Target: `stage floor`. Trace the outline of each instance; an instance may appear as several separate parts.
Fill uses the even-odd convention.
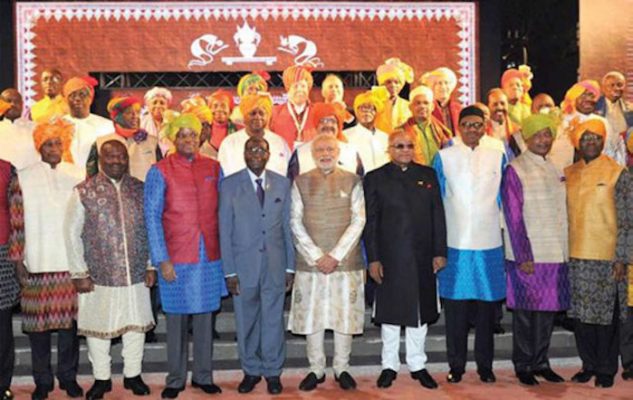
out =
[[[500,400],[513,399],[517,400],[536,399],[590,399],[629,400],[633,398],[633,381],[623,381],[618,373],[614,387],[607,389],[596,389],[592,382],[585,384],[576,384],[569,382],[554,384],[545,382],[534,388],[520,386],[510,368],[496,369],[497,384],[485,384],[480,382],[475,371],[470,369],[459,384],[448,384],[445,380],[446,371],[431,372],[441,386],[436,390],[426,390],[411,378],[404,367],[391,388],[380,390],[375,386],[376,375],[375,371],[359,370],[353,371],[358,384],[358,390],[346,392],[341,391],[329,372],[326,382],[310,393],[300,392],[297,387],[305,371],[292,371],[281,377],[285,392],[277,396],[269,396],[266,392],[265,381],[261,382],[252,393],[245,395],[237,394],[237,386],[242,377],[241,372],[223,371],[217,374],[215,381],[224,390],[220,396],[210,396],[189,386],[180,394],[179,399],[192,400],[212,397],[226,400],[237,399],[260,399],[273,398],[281,400],[300,399],[312,399],[363,400],[374,399],[421,400],[425,399],[442,400]],[[164,380],[164,374],[144,374],[145,381],[151,386],[152,394],[143,398],[150,399],[159,399]],[[12,387],[18,400],[29,399],[33,386],[31,378],[19,378]],[[105,396],[106,400],[138,398],[122,388],[122,376],[114,376],[113,381],[113,391]],[[577,371],[577,367],[556,367],[557,372],[568,380]],[[57,389],[48,396],[50,400],[67,399],[65,393]],[[92,383],[91,377],[83,376],[79,380],[86,391]]]

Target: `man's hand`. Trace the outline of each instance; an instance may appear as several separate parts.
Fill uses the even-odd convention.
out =
[[[614,280],[618,281],[622,281],[625,279],[626,275],[626,268],[624,264],[620,263],[615,263],[613,267],[612,276]]]
[[[15,263],[15,273],[21,287],[23,288],[27,285],[29,277],[29,273],[25,266],[23,261],[20,260]]]
[[[323,273],[326,274],[332,273],[338,265],[339,263],[340,262],[328,254],[326,254],[317,260],[317,269]]]
[[[155,270],[146,270],[145,277],[145,286],[149,288],[153,287],[155,284],[157,279],[157,275]]]
[[[231,277],[226,277],[226,282],[227,288],[232,295],[235,296],[239,295],[239,280],[237,276],[229,276]]]
[[[439,257],[433,257],[432,263],[433,267],[433,271],[435,274],[442,269],[447,266],[447,261],[446,257],[437,256]]]
[[[72,279],[73,285],[74,283],[75,288],[78,293],[88,293],[93,291],[94,289],[94,285],[93,280],[89,277],[85,278],[77,279]]]
[[[384,276],[382,263],[378,261],[374,261],[376,262],[371,262],[369,265],[369,273],[371,277],[376,283],[380,284],[382,283],[382,279]]]
[[[533,261],[528,261],[524,262],[519,265],[519,269],[524,273],[528,275],[532,275],[533,274],[535,270]]]
[[[173,264],[169,261],[163,261],[165,262],[161,262],[159,267],[161,272],[162,277],[168,282],[171,282],[178,278],[177,277]]]
[[[285,277],[285,283],[286,281],[285,290],[287,292],[289,292],[292,288],[294,281],[294,273],[292,273],[286,272]]]

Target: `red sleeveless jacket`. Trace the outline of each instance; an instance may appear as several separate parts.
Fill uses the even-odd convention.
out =
[[[163,216],[163,224],[167,249],[171,262],[175,264],[186,264],[199,262],[199,240],[202,233],[208,259],[212,261],[220,259],[218,217],[218,184],[220,173],[220,166],[218,162],[209,158],[203,157],[197,154],[191,162],[177,153],[169,156],[156,164],[166,183],[165,202]]]

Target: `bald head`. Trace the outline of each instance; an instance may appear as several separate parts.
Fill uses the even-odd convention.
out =
[[[23,100],[21,95],[16,89],[12,88],[8,88],[3,91],[0,95],[0,99],[6,102],[11,104],[11,108],[5,112],[4,117],[8,119],[13,122],[21,116],[23,108]]]
[[[534,97],[531,108],[531,113],[533,114],[540,113],[542,109],[546,108],[551,110],[551,109],[555,108],[555,104],[553,98],[549,95],[545,93],[540,93]]]

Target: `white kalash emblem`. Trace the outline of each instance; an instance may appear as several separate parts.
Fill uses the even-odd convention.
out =
[[[246,21],[245,21],[242,27],[237,26],[237,31],[234,35],[233,38],[237,47],[242,55],[242,57],[223,57],[221,61],[228,65],[232,65],[236,63],[264,63],[269,66],[273,64],[277,61],[277,57],[273,56],[261,57],[254,56],[261,41],[261,35],[257,32],[255,28],[251,28]]]
[[[236,32],[233,36],[233,40],[241,55],[240,57],[222,57],[221,61],[229,66],[240,63],[262,63],[270,67],[277,62],[277,56],[255,56],[262,39],[262,35],[245,21],[242,26],[237,26]],[[280,43],[277,49],[294,56],[294,65],[307,65],[317,68],[325,65],[317,55],[317,47],[314,42],[298,35],[280,36]],[[191,45],[191,53],[194,58],[189,61],[188,68],[201,67],[211,64],[219,53],[230,46],[226,44],[216,35],[209,33],[196,38]]]

